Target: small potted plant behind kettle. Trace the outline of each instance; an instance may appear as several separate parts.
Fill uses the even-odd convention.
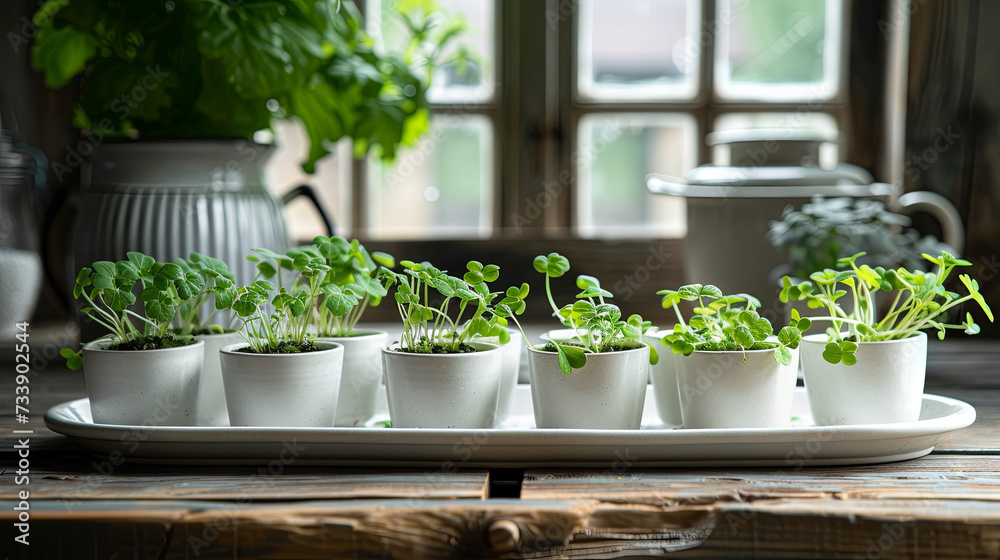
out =
[[[488,285],[499,277],[499,267],[470,261],[462,278],[454,277],[426,262],[401,261],[403,274],[383,269],[383,276],[389,284],[395,285],[394,297],[404,326],[398,347],[382,349],[391,424],[395,428],[493,428],[495,421],[502,374],[501,348],[496,345],[476,341],[476,337],[495,336],[504,344],[509,338],[509,333],[498,321],[486,298],[490,293]],[[440,296],[441,304],[432,304]]]
[[[348,241],[339,237],[316,236],[309,247],[291,250],[287,253],[293,257],[301,253],[323,259],[330,268],[322,285],[313,320],[317,341],[336,342],[344,347],[343,369],[335,426],[361,426],[375,414],[382,377],[381,349],[387,345],[388,334],[384,331],[356,328],[368,305],[377,306],[388,292],[379,279],[380,267],[393,268],[395,264],[394,258],[386,253],[376,252],[369,253],[357,240]]]
[[[554,315],[572,334],[572,338],[550,340],[540,349],[529,344],[528,359],[535,421],[538,428],[621,429],[639,429],[641,422],[648,377],[648,364],[657,362],[657,354],[641,339],[643,331],[651,325],[635,314],[622,321],[620,308],[606,301],[614,295],[602,288],[597,278],[580,275],[575,282],[580,291],[576,302],[560,307],[556,305],[551,292],[551,279],[563,276],[570,268],[569,260],[556,252],[545,256],[537,256],[533,262],[534,269],[545,275],[546,294]],[[498,304],[498,308],[511,307],[512,293],[508,292],[507,297]]]
[[[225,347],[221,351],[222,371],[228,411],[232,426],[333,427],[337,407],[344,350],[341,344],[311,340],[308,328],[329,268],[323,259],[300,253],[293,258],[263,249],[256,249],[264,258],[255,256],[247,257],[258,263],[258,277],[248,286],[239,287],[232,308],[243,320],[242,333],[246,341]],[[282,285],[282,269],[301,276],[305,281],[289,290]],[[277,285],[268,280],[275,277]]]
[[[195,252],[190,254],[188,259],[181,259],[176,262],[186,274],[193,273],[201,277],[203,282],[199,291],[177,308],[175,333],[184,336],[193,336],[195,340],[205,342],[205,354],[198,399],[198,424],[213,426],[228,426],[229,421],[221,370],[220,349],[243,340],[237,330],[215,323],[219,313],[230,310],[236,295],[235,277],[224,261]],[[229,323],[234,323],[237,319],[230,313]]]
[[[768,428],[789,426],[796,376],[801,328],[809,328],[808,320],[795,318],[772,339],[773,326],[755,311],[760,305],[756,298],[745,294],[724,296],[716,286],[693,284],[675,290],[661,290],[663,308],[674,310],[677,320],[672,333],[661,339],[674,355],[677,388],[683,428]],[[693,315],[686,323],[678,306],[681,301],[694,302]],[[654,378],[654,390],[666,390]]]
[[[944,287],[955,267],[972,265],[944,251],[939,256],[922,255],[937,267],[935,272],[909,271],[905,268],[887,269],[856,264],[864,252],[842,259],[838,263],[850,269],[839,271],[828,269],[810,274],[811,280],[795,284],[787,277],[783,277],[782,301],[805,300],[812,309],[824,308],[829,314],[811,320],[830,324],[825,334],[809,335],[803,339],[802,358],[803,372],[813,418],[817,424],[830,425],[906,422],[919,420],[926,369],[927,337],[923,330],[936,328],[939,339],[943,339],[947,329],[962,329],[968,334],[978,334],[979,328],[968,311],[962,324],[946,323],[947,313],[965,302],[975,301],[992,323],[994,315],[979,291],[978,282],[965,274],[958,276],[968,293],[964,297]],[[881,318],[877,317],[874,299],[878,291],[893,302]],[[838,303],[841,298],[854,300],[851,309],[846,309]]]
[[[108,335],[85,345],[81,354],[65,347],[61,352],[71,369],[83,368],[94,422],[102,424],[153,425],[197,425],[197,401],[205,344],[188,336],[174,336],[169,329],[178,307],[204,288],[200,275],[185,272],[179,265],[172,263],[157,263],[152,257],[131,251],[126,260],[116,262],[100,261],[78,272],[73,295],[87,303],[80,312],[109,330]],[[142,316],[129,308],[138,300],[133,292],[137,287],[144,309]]]

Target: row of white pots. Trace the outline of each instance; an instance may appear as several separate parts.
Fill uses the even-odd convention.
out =
[[[510,414],[523,343],[518,336],[502,347],[484,344],[481,352],[460,356],[454,363],[464,369],[477,360],[489,361],[489,371],[474,376],[437,376],[436,385],[428,378],[429,372],[440,371],[444,362],[434,359],[452,357],[405,354],[384,349],[389,335],[381,331],[363,331],[352,337],[317,339],[322,351],[292,355],[261,355],[236,351],[246,345],[238,333],[200,336],[193,345],[170,349],[146,351],[113,351],[105,349],[105,341],[90,343],[84,350],[85,375],[94,423],[108,424],[192,426],[361,426],[375,414],[383,373],[381,353],[385,355],[390,411],[395,426],[404,427],[490,427]],[[455,407],[439,408],[419,407],[424,416],[407,413],[405,404],[428,402],[426,397],[448,395],[450,390]],[[457,415],[458,421],[445,419],[463,407],[483,410],[475,415]],[[398,364],[390,357],[399,354],[405,357]]]
[[[194,345],[157,351],[129,352],[107,351],[96,341],[85,349],[85,372],[95,423],[140,425],[361,426],[374,414],[384,367],[390,417],[395,428],[492,428],[509,415],[523,342],[517,335],[505,346],[476,342],[479,352],[455,355],[410,354],[386,349],[387,333],[372,331],[356,337],[318,340],[323,351],[289,356],[259,355],[235,351],[245,345],[236,334],[204,336]],[[651,377],[658,413],[665,424],[689,428],[772,428],[789,426],[799,352],[793,352],[792,366],[777,366],[770,350],[745,352],[721,352],[696,352],[686,357],[662,351],[658,365],[648,366],[648,347],[635,350],[589,355],[587,364],[568,376],[559,371],[556,353],[529,349],[528,362],[535,419],[537,428],[586,429],[638,429],[641,422],[647,377]],[[913,421],[919,418],[926,358],[926,334],[904,340],[859,344],[857,366],[831,365],[821,358],[826,335],[807,335],[800,346],[809,402],[816,425],[830,425]],[[646,337],[649,343],[658,344],[661,334]]]
[[[746,352],[746,364],[740,352],[695,352],[688,356],[675,355],[666,349],[659,353],[660,359],[650,370],[656,404],[661,421],[668,425],[689,428],[762,428],[788,427],[790,420],[800,351],[807,396],[815,425],[843,425],[909,422],[919,420],[925,376],[927,338],[925,332],[904,340],[858,343],[857,365],[830,364],[821,356],[827,342],[825,334],[806,335],[794,355],[790,366],[781,366],[775,363],[770,350]],[[660,337],[670,333],[661,332],[646,336],[647,343],[660,345]]]

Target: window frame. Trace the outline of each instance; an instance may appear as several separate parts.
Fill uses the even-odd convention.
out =
[[[500,190],[502,155],[501,117],[504,93],[498,85],[507,54],[504,50],[504,12],[501,0],[493,0],[493,51],[494,59],[488,84],[492,87],[492,95],[488,101],[449,100],[428,101],[431,116],[444,114],[481,115],[489,121],[493,134],[490,142],[491,160],[491,195],[489,199],[490,209],[484,213],[490,215],[490,223],[484,229],[488,231],[488,235],[475,237],[477,239],[498,237],[503,213],[503,198]],[[374,235],[368,189],[369,182],[368,157],[353,160],[351,165],[352,223],[350,235],[365,240],[394,240]],[[368,2],[377,0],[356,0],[357,7],[368,20]],[[437,239],[439,236],[429,235],[427,239]],[[440,239],[453,239],[448,236]]]
[[[561,47],[568,50],[569,60],[566,79],[561,82],[560,100],[563,100],[563,121],[568,123],[568,147],[560,163],[560,169],[569,169],[575,178],[573,188],[569,189],[568,228],[572,237],[601,238],[600,230],[595,233],[585,232],[586,222],[580,215],[586,203],[580,199],[579,183],[576,166],[571,160],[579,148],[580,121],[587,115],[599,113],[678,113],[690,115],[696,123],[696,142],[697,166],[712,163],[712,149],[703,141],[720,116],[729,113],[794,113],[806,106],[810,112],[827,113],[833,117],[841,133],[839,148],[841,156],[850,150],[850,135],[844,133],[848,125],[847,80],[850,62],[851,0],[835,0],[840,2],[840,41],[837,88],[829,98],[822,100],[782,100],[771,102],[721,98],[715,90],[715,50],[718,44],[718,37],[713,35],[711,41],[700,41],[699,55],[700,59],[698,94],[687,100],[638,101],[622,100],[614,101],[589,99],[577,90],[579,68],[577,44],[581,33],[579,17],[568,18],[561,33],[569,39],[562,42]],[[701,32],[712,28],[716,18],[717,0],[701,0]]]
[[[840,129],[840,161],[850,161],[853,151],[852,139],[862,145],[871,144],[850,127],[859,120],[849,100],[849,69],[856,59],[851,56],[856,22],[852,14],[859,0],[842,0],[839,82],[835,96],[813,104],[794,101],[764,102],[719,99],[714,93],[714,40],[699,48],[698,91],[694,98],[685,100],[628,100],[616,101],[588,99],[578,95],[577,39],[579,32],[579,13],[565,0],[522,1],[498,0],[494,3],[494,66],[495,92],[491,101],[470,107],[462,103],[431,103],[432,112],[462,111],[486,116],[494,126],[490,239],[592,239],[580,231],[579,180],[572,159],[578,149],[579,120],[587,114],[664,112],[689,114],[696,124],[696,165],[712,162],[712,149],[703,142],[719,116],[729,113],[772,112],[794,112],[808,105],[808,110],[830,114]],[[363,239],[394,241],[372,236],[368,216],[366,160],[355,160],[351,167],[351,235]],[[532,211],[536,202],[550,200],[545,186],[558,182],[560,191],[542,209],[542,215],[525,226],[517,220]],[[716,0],[700,0],[701,33],[716,19]],[[878,133],[877,123],[863,130]],[[358,0],[359,7],[365,14],[365,0]]]

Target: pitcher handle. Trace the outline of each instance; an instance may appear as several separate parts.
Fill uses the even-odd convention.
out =
[[[928,191],[916,191],[902,194],[897,200],[904,213],[908,214],[918,211],[926,212],[936,218],[941,225],[943,234],[943,241],[956,250],[960,255],[963,250],[965,242],[965,233],[962,219],[959,213],[950,200],[939,194]]]
[[[282,201],[284,205],[301,196],[305,197],[311,201],[316,209],[327,231],[327,236],[334,236],[334,225],[322,204],[314,188],[306,183],[293,188],[282,195]]]

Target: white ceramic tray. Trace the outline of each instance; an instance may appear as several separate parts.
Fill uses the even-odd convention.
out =
[[[686,430],[664,426],[657,417],[651,391],[647,395],[642,430],[543,430],[534,428],[529,386],[521,385],[516,388],[514,416],[495,430],[395,429],[375,426],[378,418],[365,428],[281,428],[130,426],[93,424],[87,398],[55,406],[45,414],[45,423],[51,430],[69,436],[95,455],[106,457],[116,451],[135,463],[225,465],[244,464],[263,465],[275,460],[300,465],[384,466],[415,466],[449,470],[462,467],[509,467],[513,468],[580,467],[619,470],[638,467],[759,466],[794,468],[810,465],[872,464],[910,459],[926,455],[951,432],[969,426],[976,418],[975,408],[959,400],[933,395],[924,395],[920,421],[906,423],[824,427],[812,426],[804,388],[796,388],[793,427],[782,429],[732,429]]]

